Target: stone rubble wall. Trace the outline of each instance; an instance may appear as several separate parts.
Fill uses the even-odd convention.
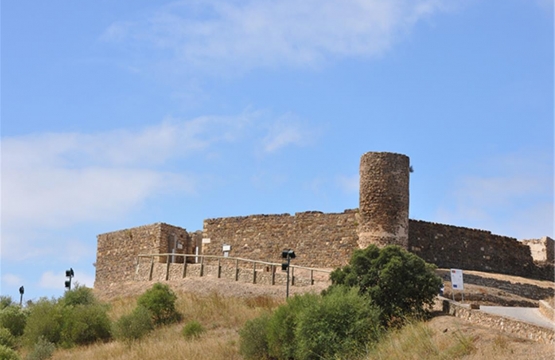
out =
[[[383,152],[368,152],[361,157],[360,164],[359,217],[358,242],[359,248],[365,248],[372,243],[380,247],[394,244],[406,248],[408,243],[409,199],[409,159],[406,155]]]
[[[181,246],[176,246],[175,253],[181,253],[185,252],[190,253],[192,248],[189,236],[185,229],[162,223],[148,225],[97,235],[97,254],[95,284],[95,288],[99,288],[116,285],[122,281],[133,280],[135,276],[136,265],[139,254],[166,253],[170,252],[175,240]],[[166,263],[166,257],[160,256],[155,260],[159,263]],[[182,257],[175,257],[176,262],[182,261]]]
[[[409,220],[409,246],[408,250],[421,257],[426,261],[435,264],[441,268],[457,268],[467,270],[485,271],[545,280],[554,280],[554,274],[547,269],[542,269],[535,264],[531,255],[530,248],[525,244],[513,238],[493,234],[487,231],[414,220]]]
[[[293,216],[288,214],[278,215],[255,215],[243,217],[208,219],[204,221],[202,254],[207,255],[223,255],[223,245],[231,245],[230,256],[278,263],[282,262],[282,249],[293,249],[296,254],[296,258],[292,260],[292,264],[320,268],[336,268],[347,264],[353,251],[358,248],[357,241],[357,224],[355,210],[347,210],[343,213],[327,214],[319,212],[308,212],[298,213]]]
[[[177,280],[187,277],[201,277],[201,263],[187,264],[186,271],[184,277],[184,264],[171,263],[168,268],[167,264],[153,263],[152,276],[150,278],[150,263],[140,263],[139,270],[132,280],[139,281],[143,281],[162,282],[168,280]],[[239,267],[238,269],[233,265],[223,262],[220,267],[220,278],[224,278],[233,281],[236,279],[236,270],[237,272],[237,281],[245,283],[252,283],[266,285],[272,285],[272,267],[263,266],[259,264],[255,270],[250,263],[250,267]],[[292,286],[310,286],[314,282],[330,284],[328,273],[314,273],[311,282],[310,272],[303,269],[294,269],[290,275]],[[202,266],[202,276],[212,277],[218,277],[218,267],[217,262],[213,262]],[[280,267],[274,267],[273,285],[285,285],[287,277],[286,272],[282,271]]]
[[[479,310],[470,309],[467,305],[457,303],[447,299],[443,299],[443,311],[457,317],[476,324],[506,332],[518,337],[536,341],[540,343],[555,344],[555,333],[553,329],[546,328],[497,315],[485,313]]]
[[[544,237],[540,239],[523,240],[522,242],[530,247],[532,257],[535,262],[542,263],[547,263],[551,264],[555,263],[555,244],[554,240],[549,237]]]

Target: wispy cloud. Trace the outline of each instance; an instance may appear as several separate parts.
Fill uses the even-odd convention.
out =
[[[222,157],[222,145],[240,142],[254,153],[262,145],[265,151],[274,153],[287,146],[305,144],[310,141],[312,135],[296,116],[290,114],[274,117],[261,111],[246,110],[242,113],[232,116],[204,116],[189,120],[169,118],[158,124],[138,129],[116,130],[93,134],[77,133],[50,133],[13,137],[5,137],[1,139],[2,162],[2,259],[11,256],[28,258],[49,252],[52,245],[44,242],[46,230],[66,228],[76,225],[121,218],[141,207],[147,200],[166,195],[193,195],[206,186],[201,180],[205,175],[198,173],[198,169],[171,166],[178,160],[203,157],[209,159]],[[70,252],[76,256],[83,253],[83,248]],[[58,245],[64,245],[62,240],[52,240]]]
[[[269,126],[266,136],[262,140],[262,145],[265,153],[273,153],[282,148],[291,145],[300,146],[304,146],[311,143],[318,136],[320,129],[316,127],[312,128],[302,123],[300,119],[292,114],[287,114],[279,118]]]
[[[7,273],[9,274],[3,274],[2,277],[2,282],[6,285],[12,287],[21,286],[23,283],[23,279],[17,275],[11,274]]]
[[[553,196],[553,166],[550,162],[550,156],[543,154],[531,153],[527,154],[512,154],[499,158],[491,159],[483,164],[487,169],[482,176],[467,176],[458,180],[447,200],[438,211],[439,221],[490,230],[496,233],[521,238],[536,238],[547,235],[553,236],[554,209]]]
[[[64,289],[64,283],[67,279],[64,271],[58,272],[51,271],[47,271],[42,274],[39,281],[38,286],[44,289]],[[73,279],[72,280],[72,285],[75,285],[77,283],[92,288],[94,285],[94,277],[78,271],[76,271]]]
[[[379,55],[386,51],[418,22],[453,5],[453,1],[433,0],[347,0],[341,1],[329,0],[281,1],[259,0],[230,1],[221,0],[177,1],[160,8],[144,19],[116,21],[106,29],[101,38],[105,41],[136,46],[146,45],[164,53],[165,64],[169,54],[177,66],[185,69],[239,71],[262,67],[293,66],[317,66],[335,58],[348,57],[371,57]]]
[[[348,193],[355,193],[359,191],[359,174],[352,176],[339,176],[337,179],[337,183],[340,189],[345,192]]]

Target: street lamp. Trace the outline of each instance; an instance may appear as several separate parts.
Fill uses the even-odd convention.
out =
[[[22,303],[24,291],[24,286],[22,286],[19,288],[20,298],[20,308],[22,305]]]
[[[69,290],[71,290],[71,281],[73,276],[74,278],[74,272],[72,268],[68,269],[70,270],[66,270],[65,275],[70,279],[65,281],[65,288]]]
[[[287,271],[286,293],[286,298],[290,297],[289,296],[289,288],[290,270],[289,272],[291,258],[293,260],[296,256],[293,250],[289,249],[282,251],[282,258],[287,260],[287,262],[286,263],[282,263],[282,271]]]

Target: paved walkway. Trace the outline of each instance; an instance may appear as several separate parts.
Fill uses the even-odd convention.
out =
[[[488,313],[502,316],[515,319],[521,321],[555,330],[555,323],[540,313],[539,308],[512,307],[490,306],[480,306],[480,310],[486,313]]]

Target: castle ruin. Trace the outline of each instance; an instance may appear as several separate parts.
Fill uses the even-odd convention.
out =
[[[297,255],[295,264],[304,266],[322,268],[335,268],[347,264],[353,251],[374,244],[381,247],[391,244],[399,245],[441,268],[455,268],[499,273],[554,281],[554,241],[548,237],[533,240],[519,241],[514,238],[492,234],[488,231],[409,219],[409,185],[410,163],[406,155],[383,152],[367,152],[361,158],[359,207],[339,213],[324,213],[316,211],[303,212],[294,214],[256,215],[210,219],[205,219],[202,231],[189,232],[182,228],[162,223],[142,226],[98,235],[95,287],[106,287],[121,281],[133,280],[139,254],[173,254],[224,255],[224,248],[229,256],[280,263],[282,249],[294,249]],[[158,263],[183,262],[183,256],[159,256]],[[191,256],[186,261],[194,261]]]

